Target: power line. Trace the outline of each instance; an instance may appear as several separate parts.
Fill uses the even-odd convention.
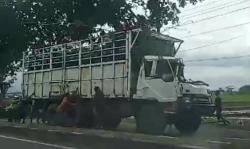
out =
[[[226,3],[221,3],[221,4],[210,7],[209,7],[206,9],[200,9],[202,7],[195,8],[198,9],[199,9],[201,10],[195,11],[193,11],[189,13],[185,13],[185,11],[184,11],[181,13],[185,15],[182,16],[190,15],[194,13],[202,12],[208,10],[219,7],[222,5],[230,3],[239,2],[237,0],[234,0],[230,1],[226,1]],[[218,2],[217,0],[216,2]],[[212,4],[214,4],[213,2]],[[193,10],[195,10],[194,8]]]
[[[195,8],[188,9],[181,11],[183,12],[187,12],[198,9],[212,5],[217,4],[215,3],[222,2],[220,0],[216,0],[214,1],[209,2],[211,3],[204,4],[200,6],[198,6]],[[197,7],[198,7],[198,8],[197,9]]]
[[[193,21],[190,23],[182,24],[178,26],[183,26],[191,24],[193,24],[205,21],[219,17],[226,15],[235,13],[241,11],[245,10],[250,8],[250,6],[246,6],[248,7],[242,7],[244,8],[237,9],[224,13],[223,13],[209,17],[201,19],[194,21]]]
[[[194,21],[184,24],[177,25],[170,27],[166,28],[164,31],[168,29],[175,28],[175,27],[184,26],[197,23],[213,19],[219,17],[235,13],[241,11],[245,10],[250,8],[250,6],[246,6],[248,7],[245,7],[231,11],[224,13],[223,13],[209,17],[208,17]]]
[[[221,28],[208,31],[202,32],[196,34],[192,34],[185,36],[179,38],[185,38],[192,37],[200,35],[202,35],[215,32],[226,30],[230,29],[235,28],[249,24],[250,24],[250,20],[249,22],[247,22],[235,25],[231,26],[229,26]]]
[[[214,61],[225,60],[232,59],[245,58],[250,57],[250,54],[246,55],[237,56],[225,57],[219,57],[215,58],[201,59],[187,60],[183,60],[186,62],[197,62],[210,61]]]
[[[181,52],[186,52],[200,49],[213,46],[225,43],[239,38],[243,36],[241,35],[239,36],[238,36],[228,39],[220,41],[205,45],[201,46],[200,46],[193,48],[182,50],[178,51]]]
[[[221,7],[216,8],[212,8],[212,9],[213,10],[207,9],[211,11],[204,11],[206,12],[200,11],[204,13],[199,13],[195,14],[194,12],[194,14],[179,16],[181,17],[185,17],[181,19],[186,19],[191,18],[202,15],[212,13],[216,11],[220,11],[222,9],[235,6],[240,5],[244,3],[250,2],[249,0],[245,1],[241,1],[237,3],[234,3],[230,5],[224,5]]]

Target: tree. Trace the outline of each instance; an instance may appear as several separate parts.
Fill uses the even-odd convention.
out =
[[[231,85],[226,87],[226,91],[231,94],[233,93],[233,90],[235,87]]]
[[[194,5],[195,4],[199,1],[204,1],[202,0],[178,0],[179,6],[177,3],[170,0],[132,0],[132,4],[133,3],[137,4],[137,6],[141,6],[144,10],[145,11],[145,15],[143,16],[147,21],[147,22],[151,27],[155,28],[157,32],[160,32],[163,25],[167,25],[170,23],[174,24],[178,23],[179,19],[178,14],[181,13],[179,9],[179,7],[184,7],[189,3]]]
[[[119,28],[121,24],[129,21],[133,21],[134,15],[132,14],[131,7],[125,0],[59,0],[30,0],[22,1],[18,0],[20,1],[13,2],[18,17],[21,21],[26,29],[27,32],[31,38],[30,44],[34,47],[40,47],[46,45],[46,46],[65,42],[75,40],[86,38],[90,33],[97,31],[96,26],[101,25],[108,24],[110,27]]]
[[[239,92],[242,93],[250,93],[250,85],[245,85],[241,87],[240,86]]]
[[[156,28],[159,33],[163,25],[167,25],[169,22],[176,23],[179,21],[178,15],[179,11],[178,4],[169,0],[24,0],[12,0],[12,4],[25,28],[31,38],[30,45],[35,48],[46,45],[46,46],[65,42],[73,40],[77,40],[85,38],[91,33],[99,31],[97,25],[101,26],[105,24],[119,31],[124,26],[130,25],[133,26],[141,24]],[[179,7],[184,7],[187,3],[196,4],[199,0],[178,0]],[[132,8],[139,7],[144,7],[145,15],[136,15]]]
[[[18,60],[22,57],[22,53],[25,49],[25,37],[20,24],[16,19],[16,17],[15,13],[11,7],[7,7],[3,6],[1,7],[0,8],[0,19],[4,21],[0,21],[0,96],[4,96],[7,91],[8,87],[10,87],[9,83],[5,82],[7,76],[8,76],[12,77],[9,79],[14,79],[15,73],[19,68],[20,64]]]
[[[14,76],[21,63],[19,61],[22,55],[22,51],[29,49],[37,48],[85,38],[91,33],[103,31],[98,26],[107,25],[115,30],[119,30],[128,25],[134,26],[139,24],[148,26],[150,28],[156,28],[159,33],[163,25],[167,25],[169,22],[176,23],[178,22],[179,7],[183,7],[189,3],[194,4],[202,0],[178,0],[178,4],[170,0],[5,0],[4,8],[1,2],[0,5],[0,19],[5,19],[5,21],[0,21],[0,82],[3,82],[7,76]],[[146,15],[139,15],[134,12],[134,8],[138,6],[143,7]]]

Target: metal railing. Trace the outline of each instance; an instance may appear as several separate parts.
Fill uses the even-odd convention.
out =
[[[140,29],[136,29],[138,30],[133,30],[125,32],[112,33],[102,36],[95,38],[91,38],[79,41],[72,42],[38,49],[31,50],[24,53],[23,58],[23,67],[24,72],[48,70],[48,69],[65,68],[72,67],[81,66],[99,63],[116,61],[125,60],[127,59],[127,48],[131,48],[132,46],[128,46],[128,41],[132,41],[132,39],[127,39],[131,36],[126,36],[130,33],[137,33],[135,37],[137,38],[140,31]]]

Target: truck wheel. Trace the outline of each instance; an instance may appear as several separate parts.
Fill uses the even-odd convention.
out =
[[[85,103],[85,105],[80,105],[77,107],[76,108],[76,114],[75,121],[77,126],[79,127],[83,127],[92,128],[94,125],[94,119],[93,106],[91,104]]]
[[[174,123],[176,128],[183,134],[191,134],[195,132],[199,127],[201,123],[201,116],[193,112],[181,112],[176,114],[175,123]]]
[[[119,125],[121,121],[121,118],[119,112],[115,111],[113,111],[110,109],[108,109],[108,110],[104,112],[104,116],[102,120],[102,125],[104,129],[116,129]]]
[[[166,125],[166,121],[165,116],[163,112],[159,106],[155,105],[146,105],[142,107],[137,114],[136,119],[136,124],[138,133],[139,132],[151,134],[162,134],[164,131]]]
[[[55,125],[55,121],[54,118],[56,111],[57,104],[50,104],[48,107],[46,112],[45,113],[45,120],[47,121],[48,125]]]

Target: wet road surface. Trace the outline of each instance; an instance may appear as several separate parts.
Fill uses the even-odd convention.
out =
[[[45,143],[37,141],[25,139],[18,138],[10,136],[0,135],[0,145],[2,149],[73,149],[75,148],[63,146],[54,144]]]
[[[195,134],[189,135],[180,135],[178,131],[173,127],[167,127],[165,135],[160,136],[156,136],[140,134],[135,133],[135,125],[133,119],[129,119],[122,122],[118,129],[119,131],[90,130],[88,129],[74,129],[70,130],[71,134],[67,137],[73,139],[68,142],[65,141],[62,136],[58,136],[59,140],[47,139],[48,140],[40,139],[35,139],[40,142],[45,142],[49,144],[47,146],[43,144],[35,142],[15,140],[7,138],[0,138],[0,144],[7,145],[7,147],[9,143],[10,147],[7,148],[18,146],[22,146],[27,149],[32,148],[36,145],[38,145],[34,148],[55,148],[54,144],[58,145],[58,146],[88,149],[121,149],[125,148],[144,149],[153,149],[182,148],[205,149],[209,148],[214,149],[248,149],[250,145],[250,131],[241,129],[233,129],[227,126],[220,125],[215,123],[211,124],[203,124],[200,128]],[[75,135],[83,135],[89,133],[96,135],[101,135],[101,138],[89,137],[81,137],[80,142],[82,143],[74,143],[80,138],[74,138]],[[0,130],[0,135],[4,135],[15,137],[16,130],[9,134],[6,132],[3,134],[4,130]],[[51,127],[47,129],[50,132],[54,132],[58,131]],[[33,140],[34,136],[30,136],[27,138]],[[132,140],[126,141],[116,138],[121,138],[125,140],[130,139]],[[110,138],[108,139],[102,139],[103,136]],[[18,134],[17,138],[23,137]],[[25,130],[24,132],[20,132],[20,134],[24,134]],[[166,144],[172,144],[167,147]],[[172,145],[177,145],[178,147],[171,146]],[[55,138],[55,136],[51,136],[51,138]]]

